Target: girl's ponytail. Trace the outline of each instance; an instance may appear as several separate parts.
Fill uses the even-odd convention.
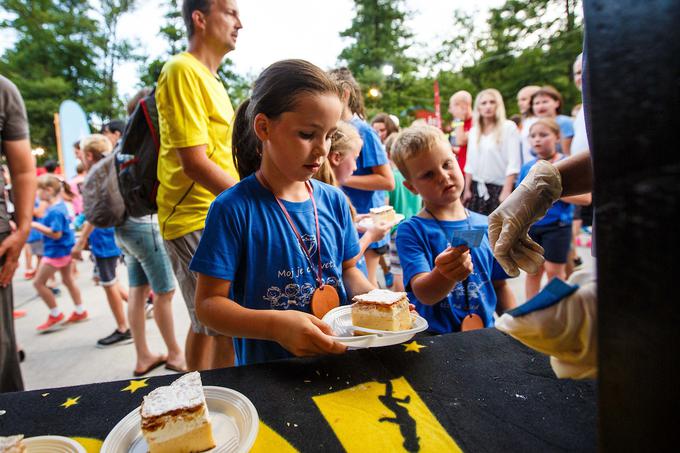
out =
[[[241,180],[255,172],[259,169],[262,157],[262,153],[261,144],[254,132],[252,124],[252,118],[249,107],[252,99],[248,98],[240,104],[236,112],[232,133],[232,150],[233,160]]]

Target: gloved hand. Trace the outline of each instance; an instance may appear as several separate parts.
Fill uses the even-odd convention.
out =
[[[496,322],[495,327],[533,349],[551,356],[551,365],[558,378],[572,378],[576,379],[593,378],[597,377],[597,310],[596,281],[588,271],[573,273],[568,283],[580,285],[577,290],[552,306],[516,317],[504,313]]]
[[[544,160],[539,160],[518,187],[510,195],[489,217],[489,241],[494,255],[505,271],[511,278],[519,275],[518,267],[529,273],[536,273],[544,262],[543,253],[543,248],[529,237],[528,232],[531,225],[542,218],[555,201],[559,199],[562,192],[562,184],[560,172],[550,163]]]

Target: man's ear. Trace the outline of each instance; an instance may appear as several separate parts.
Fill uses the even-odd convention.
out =
[[[195,30],[199,29],[204,30],[205,28],[206,21],[205,20],[205,15],[199,10],[194,10],[191,16],[194,27]]]
[[[419,194],[417,190],[409,180],[406,179],[402,182],[404,186],[405,187],[412,193],[416,195],[418,195]]]
[[[269,134],[270,130],[270,122],[268,117],[262,113],[258,113],[255,117],[253,127],[254,125],[254,130],[256,135],[260,141],[264,141],[268,139]]]

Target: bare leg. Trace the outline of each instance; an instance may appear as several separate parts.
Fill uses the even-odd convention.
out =
[[[368,276],[367,277],[369,281],[377,288],[377,269],[380,257],[377,253],[370,249],[367,249],[364,255],[366,262]]]
[[[65,267],[60,269],[60,273],[62,277],[62,280],[68,291],[74,303],[74,305],[78,306],[82,305],[81,293],[73,278],[73,270],[72,272],[73,260],[69,265]]]
[[[548,281],[556,277],[566,281],[567,276],[566,273],[566,263],[556,263],[548,261],[545,261],[544,265],[547,275]]]
[[[403,281],[403,275],[393,273],[394,282],[392,287],[391,289],[396,292],[401,292],[405,291],[405,289]]]
[[[149,291],[149,285],[142,285],[144,286],[131,287],[129,291],[128,310],[128,318],[136,352],[136,358],[135,371],[142,372],[158,361],[163,356],[154,354],[149,350],[145,332],[145,317],[144,304]]]
[[[168,350],[168,355],[167,360],[168,364],[176,368],[181,369],[186,368],[184,353],[181,348],[176,339],[174,328],[174,320],[172,310],[172,299],[174,294],[174,290],[164,293],[155,295],[154,302],[154,318]],[[149,294],[145,294],[141,305],[143,313],[144,310],[144,304]]]
[[[117,285],[118,290],[121,300],[127,302],[129,301],[129,298],[128,289],[123,286],[124,285],[118,284]]]
[[[50,309],[57,308],[56,298],[46,283],[57,271],[57,268],[45,263],[40,263],[33,285],[39,295]]]
[[[543,265],[538,272],[534,274],[527,274],[526,278],[525,287],[525,292],[527,300],[531,298],[537,294],[540,290],[541,282],[544,271]]]
[[[24,249],[25,262],[26,264],[25,269],[28,273],[33,271],[32,255],[31,248],[29,244],[25,244]]]
[[[119,285],[118,281],[112,285],[103,286],[112,313],[116,322],[118,331],[123,332],[127,331],[128,325],[125,317],[125,313],[123,305],[123,301],[120,295]]]
[[[221,368],[234,366],[235,360],[235,356],[232,338],[224,336],[217,336],[213,337],[215,343],[212,364],[212,368]]]

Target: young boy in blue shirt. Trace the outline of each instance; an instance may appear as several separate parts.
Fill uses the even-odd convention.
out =
[[[422,197],[424,208],[416,215],[399,225],[396,244],[404,274],[404,282],[410,299],[422,317],[427,319],[432,333],[447,333],[493,326],[493,314],[497,303],[506,308],[515,306],[514,296],[505,280],[508,276],[494,258],[488,242],[487,217],[464,209],[460,196],[464,188],[463,175],[448,142],[440,130],[430,125],[407,128],[398,135],[392,149],[392,159],[405,178],[404,185],[412,192]],[[481,231],[481,243],[477,244],[451,246],[461,243],[456,237],[467,230]]]

